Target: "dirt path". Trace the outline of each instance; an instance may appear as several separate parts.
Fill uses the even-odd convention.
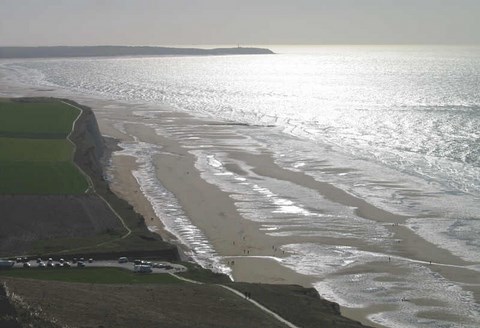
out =
[[[242,293],[235,289],[221,284],[217,285],[221,287],[242,298],[243,300],[243,298],[251,303],[259,309],[273,317],[277,320],[281,322],[283,324],[291,328],[300,328],[292,323],[281,317],[281,316],[274,312],[270,310],[261,304],[254,300],[250,298],[246,298]],[[201,282],[184,278],[177,275],[173,273],[170,273],[170,275],[174,276],[174,277],[183,281],[195,284],[204,284]]]

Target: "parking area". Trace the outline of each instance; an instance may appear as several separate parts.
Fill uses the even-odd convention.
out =
[[[117,260],[96,260],[92,258],[76,258],[70,259],[56,258],[39,258],[35,260],[30,260],[22,258],[18,258],[13,265],[14,268],[22,268],[26,269],[31,268],[57,268],[61,269],[70,268],[97,267],[111,267],[120,268],[136,272],[149,273],[175,273],[187,271],[187,269],[184,265],[163,261],[149,261],[136,259],[134,260],[130,260],[123,257]]]

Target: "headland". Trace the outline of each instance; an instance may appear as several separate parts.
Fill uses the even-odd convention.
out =
[[[271,50],[262,48],[246,47],[218,48],[211,49],[189,48],[158,47],[148,46],[55,46],[47,47],[0,47],[0,58],[40,58],[63,57],[106,57],[129,56],[201,56],[224,55],[257,55],[274,54]]]

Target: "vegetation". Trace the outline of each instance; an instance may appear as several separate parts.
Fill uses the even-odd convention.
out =
[[[159,236],[148,231],[143,217],[134,211],[132,206],[112,193],[104,179],[99,159],[103,150],[102,139],[93,113],[89,108],[64,100],[76,107],[82,107],[83,111],[77,119],[79,111],[57,99],[37,98],[24,98],[12,100],[0,98],[0,182],[0,195],[56,196],[69,195],[83,195],[89,186],[85,177],[78,168],[77,165],[92,178],[97,194],[102,196],[118,212],[132,232],[127,238],[121,238],[128,232],[123,227],[109,228],[90,236],[67,235],[61,238],[53,235],[52,238],[32,239],[27,253],[40,255],[53,254],[89,254],[96,258],[98,253],[105,257],[108,252],[115,258],[121,252],[137,252],[144,251],[150,256],[156,253],[168,259],[174,259],[177,253],[174,246],[164,242]],[[74,224],[85,227],[91,223],[78,221]],[[67,138],[76,119],[75,129],[70,136],[71,143]],[[64,218],[68,223],[69,217]]]
[[[89,237],[72,237],[44,239],[40,240],[34,242],[30,251],[32,254],[36,254],[39,256],[52,254],[59,253],[64,254],[68,254],[68,252],[61,252],[64,250],[70,250],[75,253],[76,249],[88,250],[93,245],[95,245],[103,243],[108,242],[115,238],[121,238],[122,232],[113,230],[107,233],[99,234],[94,235]]]
[[[65,139],[71,131],[73,123],[79,114],[78,110],[59,101],[55,100],[48,100],[31,102],[5,101],[0,102],[0,136],[32,138],[49,139]]]
[[[82,194],[87,190],[88,184],[84,177],[72,163],[66,162],[24,162],[2,161],[0,164],[0,181],[2,181],[0,188],[0,193],[7,194]],[[0,151],[4,151],[1,147]]]
[[[0,182],[0,193],[7,194],[81,194],[87,190],[88,184],[85,178],[72,162],[74,147],[66,138],[72,129],[73,123],[79,114],[78,110],[56,100],[29,102],[25,102],[2,100],[0,104]]]
[[[47,317],[54,319],[62,327],[108,327],[123,328],[140,327],[145,328],[170,327],[222,328],[220,327],[239,328],[251,327],[274,328],[286,327],[272,317],[261,312],[245,299],[241,298],[218,286],[181,283],[133,284],[87,284],[53,281],[39,281],[31,279],[14,279],[5,277],[6,285],[26,302],[32,309],[36,309]],[[37,324],[25,327],[44,328]]]
[[[72,145],[65,139],[39,139],[17,138],[12,138],[0,137],[0,149],[3,149],[0,153],[0,161],[67,161],[71,160],[72,154]]]
[[[250,298],[260,303],[274,312],[279,314],[285,319],[296,324],[300,327],[308,328],[325,327],[330,327],[359,328],[364,326],[359,323],[341,316],[338,304],[330,302],[320,298],[316,290],[312,288],[305,288],[295,285],[275,285],[252,283],[236,283],[226,284],[243,293],[249,293]]]
[[[40,240],[33,243],[32,247],[29,253],[41,256],[68,256],[72,257],[77,256],[87,256],[97,258],[111,259],[126,255],[131,257],[152,258],[158,257],[164,260],[175,260],[175,247],[163,241],[159,236],[155,239],[151,240],[146,240],[136,233],[133,233],[126,238],[121,238],[122,234],[118,231],[112,231],[102,234],[98,234],[88,237],[56,238]]]
[[[153,284],[176,283],[184,283],[184,282],[167,273],[163,274],[142,274],[118,268],[102,268],[94,267],[77,268],[74,267],[70,268],[40,268],[0,270],[0,276],[4,276],[16,278],[47,280],[69,282],[107,284]]]
[[[181,262],[188,270],[184,272],[177,273],[178,276],[189,279],[206,283],[222,284],[227,283],[231,283],[230,279],[226,274],[216,273],[210,270],[203,268],[199,265],[195,263],[187,262]]]

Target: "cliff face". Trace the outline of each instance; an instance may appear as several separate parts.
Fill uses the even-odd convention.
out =
[[[103,138],[100,132],[94,113],[90,108],[81,105],[69,100],[63,100],[66,102],[82,109],[82,113],[76,123],[75,128],[71,136],[72,141],[76,144],[77,148],[74,156],[74,160],[93,180],[102,179],[103,171],[101,161],[105,148]]]
[[[115,209],[133,232],[129,237],[121,240],[125,242],[123,245],[117,244],[118,250],[112,249],[105,253],[100,249],[95,250],[95,258],[114,258],[119,256],[112,254],[116,251],[121,251],[123,257],[134,253],[137,257],[154,256],[171,260],[176,260],[180,258],[176,246],[163,241],[160,235],[150,232],[147,227],[144,219],[140,214],[136,213],[133,207],[126,201],[120,198],[110,190],[108,183],[104,178],[102,160],[106,153],[105,141],[99,129],[94,113],[89,107],[83,106],[72,101],[64,99],[63,101],[83,110],[75,125],[75,128],[71,136],[71,140],[75,143],[76,147],[74,158],[75,163],[90,177],[95,189],[95,194],[90,194],[95,198],[100,199],[99,195],[108,202],[111,207]],[[102,221],[103,217],[99,215],[98,219]]]

